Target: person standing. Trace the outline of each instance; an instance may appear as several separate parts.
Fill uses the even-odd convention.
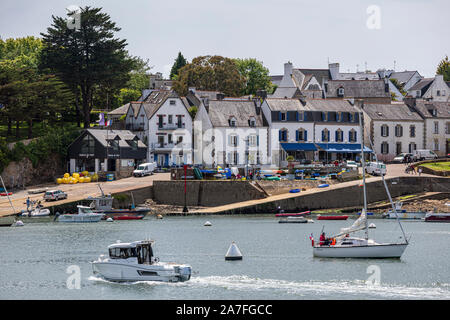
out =
[[[418,175],[420,176],[422,172],[422,167],[419,166],[418,169]]]

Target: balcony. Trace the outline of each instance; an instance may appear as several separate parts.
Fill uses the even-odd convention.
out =
[[[175,149],[180,150],[185,149],[189,149],[192,147],[190,143],[184,143],[180,142],[182,143],[153,143],[150,145],[150,149],[153,151],[169,151]]]

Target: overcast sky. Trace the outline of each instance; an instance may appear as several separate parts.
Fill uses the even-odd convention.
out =
[[[102,7],[122,30],[118,33],[118,37],[127,39],[129,53],[150,60],[154,72],[162,72],[167,76],[179,50],[188,60],[201,55],[220,55],[233,58],[256,58],[269,68],[271,75],[282,74],[284,62],[291,61],[297,68],[326,68],[328,62],[339,62],[342,72],[352,72],[364,70],[366,63],[368,69],[374,71],[379,68],[394,68],[398,71],[417,70],[425,77],[432,77],[440,60],[450,53],[450,0],[323,0],[319,1],[309,0],[130,0],[0,0],[0,37],[4,39],[31,35],[38,36],[51,24],[51,15],[66,16],[66,9],[69,5]],[[373,10],[367,11],[372,4],[379,8],[379,15]]]

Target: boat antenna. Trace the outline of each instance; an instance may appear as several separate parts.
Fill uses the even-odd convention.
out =
[[[364,146],[364,128],[363,124],[364,124],[363,114],[362,109],[359,115],[359,120],[361,135],[361,162],[362,166],[363,186],[363,194],[364,204],[363,202],[364,214],[368,215],[367,214],[367,200],[366,189],[365,168]],[[368,220],[366,215],[365,224],[365,233],[366,239],[367,241],[369,237],[368,234]],[[361,110],[363,107],[363,101],[361,101]]]
[[[105,196],[105,195],[101,187],[101,184],[99,183],[97,184],[101,192],[101,196]]]
[[[384,186],[394,213],[396,217],[396,219],[399,225],[406,243],[408,245],[408,241],[404,230],[400,221],[399,217],[397,213],[397,209],[393,201],[383,174],[381,174],[382,181]],[[368,135],[368,139],[371,149],[375,151],[373,153],[378,168],[379,162],[379,161],[374,148],[370,135]]]

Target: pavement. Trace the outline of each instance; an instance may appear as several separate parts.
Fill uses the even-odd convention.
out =
[[[31,186],[23,190],[15,192],[9,197],[11,201],[16,213],[26,209],[26,200],[29,196],[31,200],[41,200],[41,204],[45,206],[47,205],[62,204],[85,199],[89,196],[99,196],[101,193],[96,182],[92,182],[88,183],[66,184],[48,184],[36,186]],[[153,175],[142,177],[130,177],[114,181],[100,182],[102,188],[105,193],[113,193],[122,192],[154,185],[152,181],[159,180],[170,180],[170,173],[156,173]],[[30,194],[27,192],[35,189],[44,189],[51,190],[58,189],[68,193],[68,199],[64,200],[45,202],[43,198],[44,193]],[[7,215],[13,213],[8,197],[0,197],[0,216]]]

